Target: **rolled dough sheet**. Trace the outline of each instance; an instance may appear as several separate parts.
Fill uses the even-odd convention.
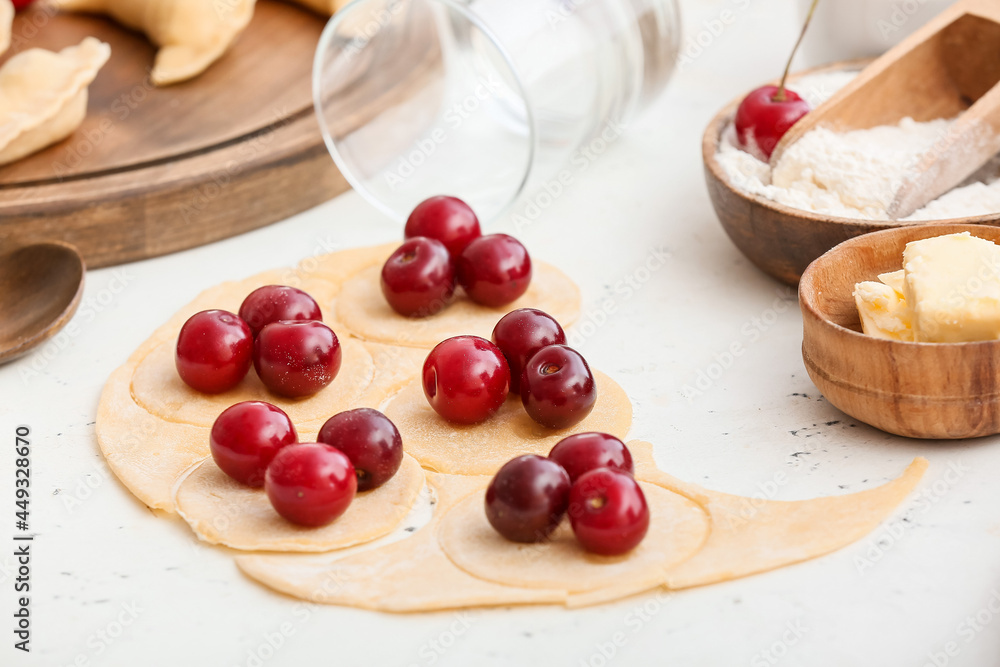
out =
[[[250,577],[277,591],[313,602],[348,606],[390,612],[420,612],[472,607],[536,604],[561,604],[566,597],[563,591],[504,586],[473,577],[454,565],[439,546],[435,533],[442,515],[468,494],[482,492],[489,481],[489,477],[457,476],[428,473],[428,481],[436,492],[437,500],[432,520],[407,538],[348,556],[279,554],[237,556],[237,566]]]
[[[625,582],[640,590],[651,588],[662,582],[669,568],[683,562],[698,552],[710,532],[708,516],[699,505],[682,496],[652,484],[641,483],[650,512],[650,528],[640,544],[626,555],[615,557],[598,556],[585,551],[575,539],[567,517],[548,541],[534,544],[525,544],[509,541],[493,529],[486,518],[483,492],[473,493],[448,512],[438,530],[439,541],[445,552],[456,565],[478,578],[506,585],[531,588],[559,589],[574,594],[619,587]]]
[[[696,556],[670,569],[664,582],[667,588],[678,589],[725,581],[774,569],[827,554],[849,545],[868,534],[889,517],[920,481],[928,465],[926,459],[916,458],[900,477],[884,485],[854,494],[797,501],[764,500],[731,495],[709,490],[681,481],[655,467],[650,443],[636,441],[629,444],[635,462],[637,478],[653,483],[690,498],[705,508],[711,518],[711,531],[703,548]]]
[[[531,284],[525,294],[513,303],[500,308],[490,308],[476,304],[460,293],[454,302],[437,314],[426,318],[409,318],[399,315],[389,307],[381,291],[380,282],[381,265],[368,267],[344,283],[335,305],[335,319],[354,334],[365,340],[429,349],[447,338],[465,334],[477,335],[489,339],[496,323],[506,314],[515,309],[528,307],[541,309],[556,319],[563,327],[567,327],[578,318],[580,309],[580,293],[575,284],[557,268],[535,261]]]
[[[406,385],[386,406],[386,414],[396,425],[402,435],[408,451],[426,468],[442,473],[472,475],[492,475],[506,462],[517,456],[530,453],[544,455],[560,440],[574,433],[593,431],[609,433],[623,439],[631,426],[632,416],[631,403],[623,389],[608,376],[594,371],[598,394],[597,403],[588,417],[570,429],[556,430],[546,428],[533,421],[524,410],[518,395],[511,396],[494,417],[480,424],[465,426],[450,424],[433,411],[425,397],[419,377]]]
[[[175,503],[178,512],[202,541],[248,551],[317,552],[329,551],[368,542],[391,533],[406,517],[424,485],[424,473],[413,457],[405,456],[398,472],[381,487],[356,496],[344,514],[329,525],[318,528],[304,528],[291,523],[280,517],[271,505],[263,489],[250,488],[235,481],[219,469],[210,457],[190,473],[177,487]]]

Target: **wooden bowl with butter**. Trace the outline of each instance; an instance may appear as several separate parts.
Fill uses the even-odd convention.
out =
[[[761,270],[782,282],[794,286],[809,263],[837,244],[860,235],[881,230],[929,224],[925,222],[861,219],[835,216],[794,208],[746,191],[731,181],[717,158],[724,132],[731,123],[737,108],[747,93],[743,93],[720,110],[707,126],[702,143],[704,170],[708,191],[717,216],[727,234],[740,251]],[[862,69],[870,60],[855,60],[839,62],[794,73],[789,79],[789,86],[794,87],[795,82],[805,76]],[[933,221],[944,222],[1000,225],[1000,213],[969,218]]]
[[[853,295],[857,282],[878,280],[879,274],[899,271],[903,264],[903,252],[909,242],[966,231],[979,238],[1000,244],[1000,228],[988,225],[935,223],[905,226],[871,233],[843,242],[813,261],[803,273],[799,286],[799,298],[803,319],[803,360],[810,377],[830,403],[852,417],[887,432],[911,438],[954,439],[978,437],[1000,433],[1000,340],[954,343],[908,342],[878,338],[863,333],[858,308]]]

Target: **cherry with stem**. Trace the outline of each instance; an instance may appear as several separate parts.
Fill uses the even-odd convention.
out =
[[[787,62],[779,86],[767,85],[751,91],[743,100],[737,109],[734,120],[734,124],[738,146],[760,160],[766,162],[770,161],[773,151],[783,136],[796,122],[810,111],[810,105],[786,85],[792,61],[803,39],[819,0],[814,0],[811,6],[798,39]]]

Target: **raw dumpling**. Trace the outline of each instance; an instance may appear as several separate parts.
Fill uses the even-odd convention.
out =
[[[329,16],[347,5],[350,0],[292,0],[296,3],[306,7],[320,14]]]
[[[86,115],[88,87],[110,56],[110,46],[89,36],[77,46],[69,47],[57,53],[41,49],[30,49],[14,56],[0,68],[0,165],[12,162],[62,140],[74,132]]]
[[[9,48],[11,39],[12,25],[15,11],[11,0],[0,0],[0,56]]]
[[[203,72],[226,51],[252,18],[256,0],[52,0],[55,7],[64,10],[107,14],[125,26],[144,32],[153,43],[160,47],[151,76],[155,85],[168,85],[192,78]]]

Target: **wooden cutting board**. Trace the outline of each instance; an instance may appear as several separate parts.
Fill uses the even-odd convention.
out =
[[[56,146],[0,169],[0,249],[24,242],[59,240],[76,245],[90,267],[100,267],[160,255],[226,238],[282,219],[312,207],[350,188],[325,149],[312,107],[311,78],[313,55],[326,19],[281,1],[259,0],[253,21],[231,50],[201,76],[189,82],[163,88],[151,86],[148,75],[156,49],[142,36],[101,17],[63,13],[37,7],[16,16],[11,54],[34,46],[57,51],[93,35],[112,45],[112,57],[91,86],[87,119],[75,134]]]

